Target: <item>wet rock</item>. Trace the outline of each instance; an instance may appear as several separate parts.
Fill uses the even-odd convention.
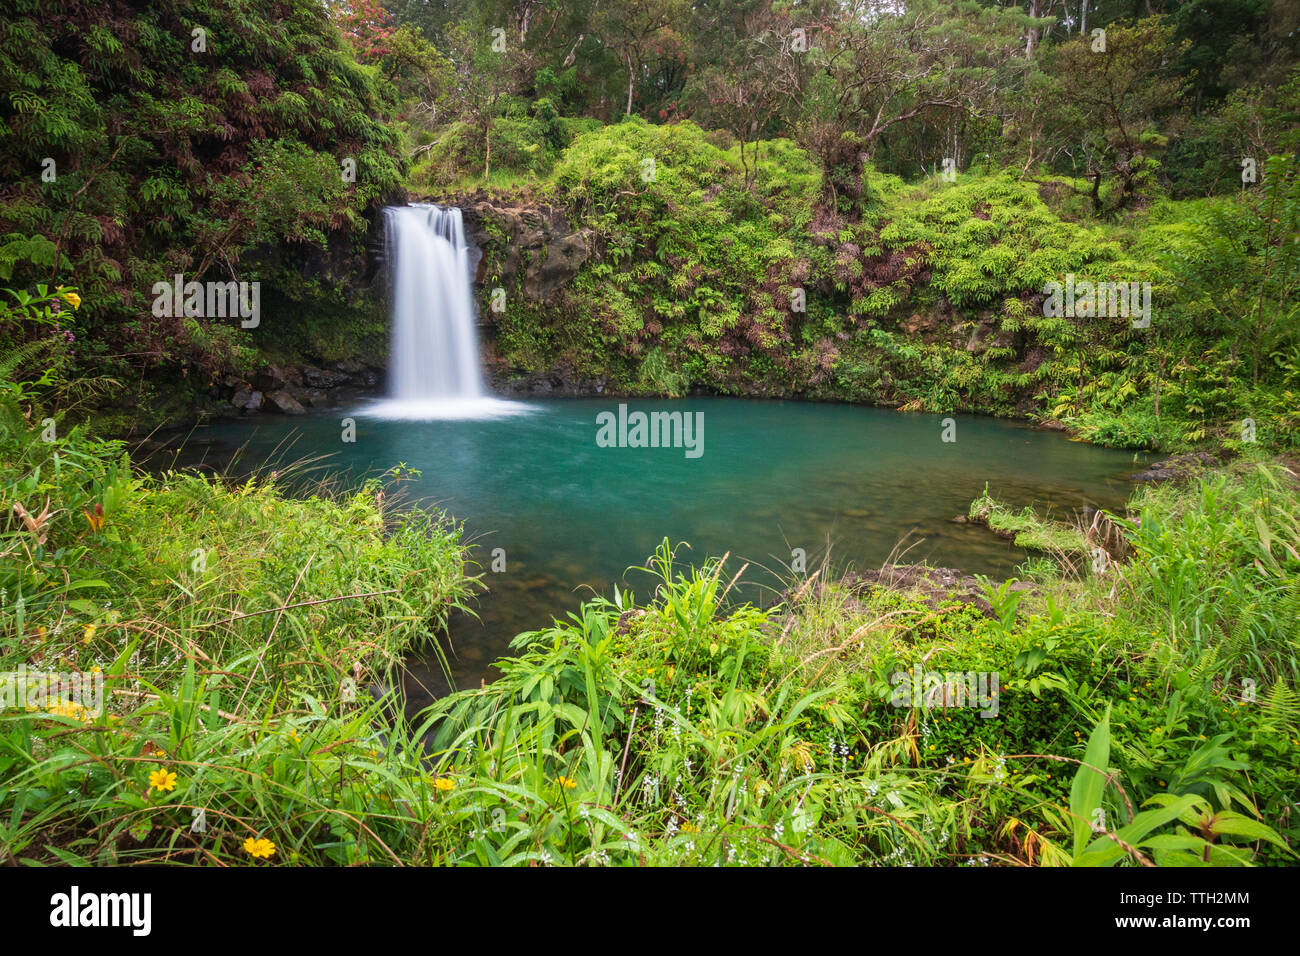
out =
[[[329,393],[324,389],[295,386],[289,385],[284,389],[294,400],[304,407],[323,407],[329,403]]]
[[[1176,455],[1151,464],[1146,469],[1131,476],[1132,480],[1144,482],[1157,482],[1187,479],[1203,469],[1217,466],[1221,462],[1217,456],[1209,452],[1200,451]]]
[[[260,410],[263,404],[263,393],[257,390],[241,389],[233,395],[231,401],[233,406],[238,410],[248,412],[254,412]]]
[[[329,389],[350,381],[350,376],[345,372],[327,370],[309,366],[303,368],[302,375],[303,383],[309,387],[321,389]]]
[[[292,380],[298,376],[277,365],[268,365],[255,375],[254,384],[260,389],[265,392],[280,390],[289,384],[300,384]]]
[[[546,300],[558,289],[574,277],[591,254],[587,239],[583,234],[578,233],[559,238],[545,247],[545,258],[534,257],[525,274],[523,292],[526,297],[535,300]]]
[[[594,237],[589,230],[574,230],[560,208],[536,204],[506,205],[499,200],[480,193],[470,197],[461,197],[451,200],[462,209],[468,236],[475,248],[471,255],[476,283],[485,281],[489,262],[493,264],[493,271],[502,288],[518,287],[525,298],[537,302],[551,301],[562,287],[573,278],[593,253]]]
[[[549,396],[590,397],[606,394],[607,382],[603,377],[593,378],[577,375],[572,368],[562,363],[542,372],[521,374],[509,368],[506,364],[489,360],[485,368],[485,376],[491,389],[496,393],[518,397],[545,397]]]
[[[287,392],[282,390],[271,391],[266,396],[266,400],[270,409],[288,415],[302,415],[306,413],[303,406]]]

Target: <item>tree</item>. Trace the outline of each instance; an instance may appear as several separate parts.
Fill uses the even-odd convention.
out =
[[[1024,30],[1031,25],[1047,25],[1051,20],[1032,20],[1019,10],[985,6],[971,2],[943,3],[933,0],[881,3],[876,0],[852,0],[816,25],[809,57],[811,69],[800,69],[794,64],[775,78],[796,106],[804,143],[818,155],[827,171],[836,170],[855,157],[871,158],[889,134],[908,124],[933,123],[950,129],[956,119],[990,113],[999,84],[1023,64]],[[844,177],[832,174],[832,185]]]
[[[346,0],[329,8],[332,18],[354,49],[358,60],[365,62],[377,60],[389,51],[389,43],[396,29],[392,16],[378,0]]]
[[[1053,65],[1066,99],[1058,125],[1075,128],[1085,155],[1094,211],[1102,211],[1101,187],[1104,176],[1115,176],[1120,186],[1114,209],[1124,210],[1153,178],[1158,165],[1151,156],[1168,142],[1157,126],[1163,114],[1177,103],[1187,84],[1171,69],[1185,46],[1173,43],[1173,28],[1155,17],[1131,23],[1117,22],[1105,28],[1104,45],[1091,36],[1073,39],[1057,47]]]
[[[507,45],[506,53],[493,49],[493,34],[486,27],[462,24],[448,30],[448,41],[452,47],[453,83],[450,93],[456,112],[463,116],[484,144],[484,180],[489,179],[491,166],[491,137],[494,111],[500,98],[517,84],[513,73],[518,61],[513,61]],[[514,56],[522,55],[521,49]]]
[[[606,46],[615,52],[627,71],[627,93],[625,115],[631,116],[636,81],[654,52],[662,53],[678,42],[673,28],[682,21],[685,11],[685,0],[622,0],[613,3],[607,1],[595,11],[596,29]]]
[[[770,0],[751,0],[747,3],[700,4],[691,27],[695,43],[691,54],[698,67],[687,86],[686,96],[692,118],[704,125],[727,129],[737,138],[747,186],[757,169],[757,141],[778,132],[783,126],[789,101],[781,77],[794,65],[796,30],[802,26],[790,7],[774,10]],[[746,154],[746,144],[755,142],[754,168],[752,172]]]

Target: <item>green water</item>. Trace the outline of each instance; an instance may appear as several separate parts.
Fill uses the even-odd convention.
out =
[[[691,544],[688,561],[731,552],[730,568],[751,561],[749,600],[770,601],[777,580],[758,566],[786,573],[795,547],[805,549],[810,571],[828,548],[836,566],[877,567],[897,549],[906,548],[906,561],[957,567],[971,573],[1010,574],[1026,555],[981,527],[952,523],[985,488],[1016,506],[1032,504],[1067,520],[1082,506],[1119,508],[1132,490],[1133,455],[1069,441],[1061,435],[994,419],[956,416],[955,442],[943,442],[941,417],[853,406],[723,399],[628,402],[629,409],[703,412],[703,454],[691,459],[682,448],[598,447],[597,413],[617,410],[617,400],[533,401],[531,414],[486,421],[396,422],[356,417],[356,442],[344,443],[339,417],[276,419],[212,426],[198,435],[245,447],[244,465],[326,456],[319,468],[352,480],[403,462],[423,475],[401,487],[420,505],[437,505],[464,522],[490,590],[480,601],[480,618],[454,621],[450,636],[455,683],[462,688],[493,677],[492,664],[515,633],[545,626],[593,591],[607,594],[629,566],[643,564],[663,538]],[[411,661],[412,696],[441,693],[447,688],[435,662]],[[505,572],[488,571],[495,548],[505,550]],[[633,572],[625,578],[639,593],[647,592],[646,577]]]

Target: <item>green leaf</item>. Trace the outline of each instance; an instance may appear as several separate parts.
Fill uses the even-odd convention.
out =
[[[1266,840],[1284,848],[1286,844],[1277,833],[1263,823],[1232,811],[1222,811],[1215,814],[1210,825],[1210,832],[1219,836],[1224,835],[1243,836],[1253,840]]]
[[[1072,783],[1070,799],[1070,810],[1073,821],[1073,853],[1076,859],[1081,855],[1092,833],[1091,823],[1095,810],[1100,807],[1106,781],[1105,771],[1108,765],[1110,744],[1109,721],[1110,708],[1108,704],[1106,712],[1089,737],[1083,764],[1076,773]]]

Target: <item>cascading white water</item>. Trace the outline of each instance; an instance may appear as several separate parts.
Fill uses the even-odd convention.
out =
[[[528,406],[492,398],[486,392],[481,372],[468,250],[461,209],[422,204],[388,207],[384,210],[386,256],[391,279],[392,323],[389,399],[369,408],[370,413],[381,417],[422,419],[494,417],[529,410]]]
[[[387,208],[384,213],[387,250],[392,278],[392,325],[391,394],[397,400],[472,399],[484,396],[478,353],[474,306],[471,296],[468,251],[460,209],[426,205]]]

